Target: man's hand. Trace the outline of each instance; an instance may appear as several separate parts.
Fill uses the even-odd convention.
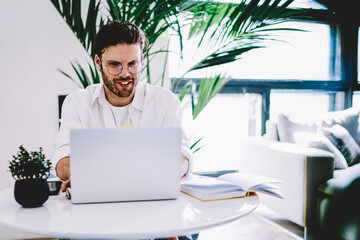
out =
[[[189,172],[189,160],[183,155],[182,154],[181,167],[181,176],[182,178],[186,176],[185,175]]]
[[[70,187],[70,157],[65,157],[61,159],[60,159],[55,168],[56,173],[57,175],[63,182],[61,186],[61,191],[64,192],[65,192],[68,187]]]
[[[69,179],[63,182],[61,186],[61,190],[62,192],[66,192],[66,190],[69,186],[70,187],[71,184],[69,183],[71,182],[70,177]]]

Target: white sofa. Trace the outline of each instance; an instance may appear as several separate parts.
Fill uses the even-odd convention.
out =
[[[335,166],[343,168],[341,164],[344,159],[343,153],[337,149],[340,146],[335,146],[338,142],[334,145],[326,136],[323,131],[328,131],[335,134],[331,136],[339,137],[341,143],[344,134],[338,134],[335,126],[339,125],[346,129],[347,137],[342,143],[355,149],[352,157],[358,162],[360,157],[360,148],[358,143],[360,142],[359,125],[359,111],[355,109],[347,109],[349,110],[328,113],[317,118],[299,118],[280,115],[278,123],[273,123],[267,122],[267,134],[262,137],[250,137],[244,140],[241,145],[241,160],[240,171],[247,171],[278,179],[283,182],[283,189],[284,199],[280,199],[266,195],[260,195],[261,202],[268,206],[282,216],[299,225],[305,227],[305,232],[311,234],[316,231],[317,217],[317,202],[319,194],[319,186],[329,179],[333,178]],[[347,142],[347,138],[351,138],[351,144]],[[297,133],[301,136],[306,138],[298,138]]]
[[[242,143],[241,170],[252,172],[277,179],[283,181],[283,189],[284,199],[280,199],[265,195],[261,195],[261,202],[270,207],[270,208],[291,221],[301,226],[306,227],[310,226],[316,218],[316,201],[315,197],[317,189],[321,183],[333,177],[333,155],[326,151],[318,149],[304,147],[299,145],[274,141],[263,138],[254,138],[248,139]]]

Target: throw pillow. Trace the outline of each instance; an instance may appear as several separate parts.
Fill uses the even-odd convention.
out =
[[[360,147],[346,129],[340,125],[337,124],[330,128],[324,128],[326,127],[319,128],[319,131],[326,137],[328,141],[325,141],[326,146],[334,153],[335,157],[335,168],[346,168],[347,166],[351,166],[355,164],[360,162]]]
[[[279,141],[278,129],[277,124],[269,120],[267,121],[266,122],[266,133],[264,135],[265,138],[271,140],[275,141]]]
[[[295,132],[293,136],[294,136],[294,139],[295,143],[306,147],[316,148],[326,150],[328,151],[329,150],[325,143],[326,139],[324,135],[318,133],[300,132]]]
[[[279,138],[281,142],[286,142],[295,143],[294,137],[294,133],[299,132],[301,132],[316,133],[318,125],[319,126],[320,126],[320,122],[318,122],[309,117],[295,116],[288,116],[283,114],[279,114],[278,117],[278,130]]]
[[[345,128],[355,140],[359,145],[360,143],[360,138],[359,117],[359,109],[353,108],[349,108],[345,110],[329,112],[324,115],[322,119],[321,126],[324,127],[331,127],[337,124],[338,124]]]

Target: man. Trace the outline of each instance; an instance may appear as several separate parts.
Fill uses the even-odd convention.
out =
[[[70,184],[70,160],[69,133],[72,128],[113,128],[121,126],[146,127],[181,127],[182,112],[178,98],[172,93],[166,89],[139,82],[139,77],[143,64],[144,57],[143,53],[146,46],[146,38],[143,32],[138,27],[131,23],[114,21],[100,29],[95,40],[95,62],[102,75],[103,83],[92,85],[86,88],[74,92],[65,99],[62,110],[61,126],[55,142],[55,150],[52,159],[57,175],[63,182],[61,189],[63,193]],[[191,153],[188,140],[183,132],[182,143],[182,153],[181,172],[183,177],[187,175],[191,168]]]

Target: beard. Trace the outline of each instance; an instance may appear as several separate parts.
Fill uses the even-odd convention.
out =
[[[136,80],[134,77],[120,78],[115,78],[108,77],[102,70],[102,74],[103,82],[108,89],[115,95],[121,98],[123,98],[130,97],[134,91],[134,89],[136,85]],[[130,82],[127,87],[121,87],[121,84],[118,84],[121,82]]]

